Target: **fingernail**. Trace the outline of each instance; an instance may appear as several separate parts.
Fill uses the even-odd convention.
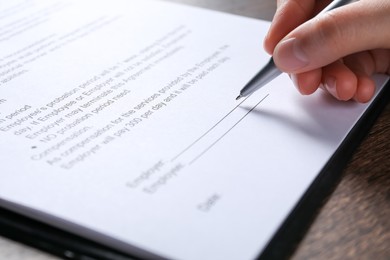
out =
[[[309,60],[306,54],[302,49],[299,42],[296,38],[292,38],[281,42],[277,46],[274,54],[274,58],[278,66],[283,70],[292,72],[302,68],[309,64]]]
[[[338,98],[338,96],[336,86],[336,79],[332,77],[328,77],[325,81],[325,87],[327,91],[335,97]]]

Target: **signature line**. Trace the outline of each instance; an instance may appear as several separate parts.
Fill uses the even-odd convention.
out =
[[[263,101],[270,95],[268,94],[262,99],[254,106],[240,119],[230,128],[220,137],[217,139],[202,152],[197,156],[189,163],[190,165],[196,161],[208,151],[216,144],[225,136],[237,125],[250,113]]]
[[[243,103],[249,96],[246,98],[237,105],[228,113],[222,118],[214,125],[208,130],[198,138],[192,143],[183,150],[181,152],[171,159],[171,161],[173,161],[175,160],[183,154],[198,142],[210,132],[217,126],[227,117]]]

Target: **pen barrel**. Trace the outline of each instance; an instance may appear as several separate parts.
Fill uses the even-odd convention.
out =
[[[355,1],[353,0],[336,0],[332,2],[327,6],[320,12],[319,11],[318,15],[322,14],[331,10],[342,6],[345,5],[350,4],[348,3]]]
[[[248,96],[259,89],[278,76],[282,73],[275,65],[275,64],[272,58],[270,60],[264,68],[257,75],[252,78],[240,92],[240,96]]]

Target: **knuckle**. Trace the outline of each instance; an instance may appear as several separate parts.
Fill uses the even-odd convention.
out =
[[[353,27],[345,26],[345,22],[343,22],[342,17],[336,15],[332,12],[328,12],[320,16],[315,18],[315,30],[317,34],[318,45],[325,45],[331,47],[335,53],[340,54],[346,49],[344,43],[348,40],[356,38],[356,32]]]

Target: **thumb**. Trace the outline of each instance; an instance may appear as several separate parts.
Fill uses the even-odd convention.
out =
[[[382,48],[385,49],[390,49],[390,0],[362,0],[336,9],[316,17],[299,26],[287,35],[282,41],[278,43],[274,51],[273,56],[276,65],[283,71],[290,73],[300,73],[315,69],[320,68],[350,54],[362,51]]]

